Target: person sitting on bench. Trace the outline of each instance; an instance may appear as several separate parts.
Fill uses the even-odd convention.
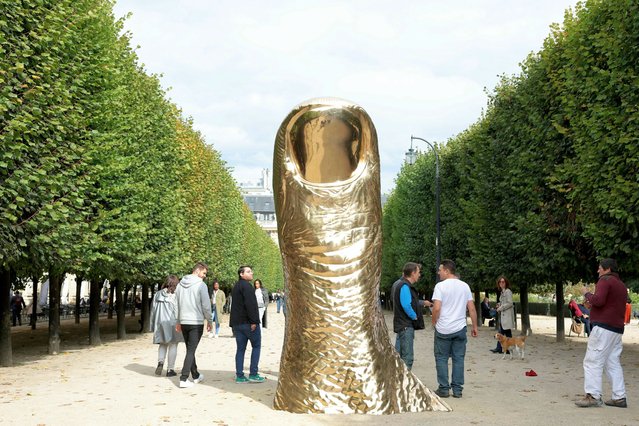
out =
[[[494,319],[496,315],[496,311],[495,309],[490,307],[490,305],[488,297],[485,297],[481,305],[482,326],[484,324],[484,320],[487,319],[492,320]],[[489,322],[489,327],[490,325],[490,320]]]

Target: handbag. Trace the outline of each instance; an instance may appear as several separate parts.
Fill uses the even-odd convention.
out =
[[[582,333],[583,329],[583,324],[575,321],[574,320],[571,326],[571,331],[576,334],[579,335]]]

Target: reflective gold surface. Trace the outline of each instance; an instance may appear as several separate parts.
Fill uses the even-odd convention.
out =
[[[339,99],[314,99],[298,106],[286,117],[277,134],[274,155],[274,190],[280,245],[284,262],[287,297],[287,323],[278,384],[274,404],[274,408],[299,413],[361,413],[384,414],[451,409],[409,371],[391,344],[378,299],[381,262],[381,217],[379,163],[376,131],[367,113],[358,105]]]

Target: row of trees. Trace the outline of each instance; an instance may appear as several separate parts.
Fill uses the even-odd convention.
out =
[[[58,306],[61,279],[66,272],[91,281],[90,342],[100,344],[97,310],[101,284],[106,278],[115,284],[119,328],[118,337],[124,337],[124,289],[129,285],[143,283],[143,297],[149,295],[147,289],[162,281],[168,273],[185,274],[196,260],[206,261],[222,284],[232,284],[239,264],[251,264],[266,284],[276,288],[283,285],[279,249],[257,225],[223,161],[165,94],[156,76],[147,74],[130,46],[129,34],[122,34],[122,21],[114,18],[110,0],[0,0],[0,365],[12,364],[9,316],[10,287],[25,276],[37,281],[46,272],[50,280],[50,353],[60,351]]]
[[[618,259],[625,281],[637,288],[639,275],[638,226],[639,207],[639,3],[632,0],[591,0],[566,13],[563,26],[554,25],[540,52],[531,55],[524,61],[520,75],[503,78],[490,97],[486,111],[475,124],[439,148],[441,163],[442,256],[456,260],[463,278],[477,290],[494,289],[496,276],[504,273],[520,288],[525,315],[527,288],[555,283],[559,304],[563,304],[561,288],[564,282],[594,281],[597,258],[612,257]],[[426,151],[413,166],[404,166],[397,179],[397,185],[384,208],[383,286],[387,286],[394,281],[405,261],[416,260],[428,265],[435,264],[434,184],[434,154]],[[426,277],[425,290],[431,289],[435,274]],[[530,326],[524,314],[524,329]]]

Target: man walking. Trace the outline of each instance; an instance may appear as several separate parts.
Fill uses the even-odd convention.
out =
[[[184,276],[178,285],[175,293],[178,307],[176,331],[182,332],[186,346],[186,353],[180,377],[180,388],[188,388],[203,381],[204,377],[198,370],[195,355],[197,347],[203,334],[204,320],[207,319],[207,331],[211,332],[211,306],[207,287],[203,280],[206,276],[209,267],[204,263],[199,262],[193,267],[192,274]],[[189,374],[194,378],[192,382],[188,380]]]
[[[421,265],[411,262],[404,264],[403,272],[403,276],[392,285],[391,290],[391,295],[393,302],[393,329],[396,334],[396,340],[395,347],[401,358],[405,363],[408,369],[411,371],[414,359],[414,338],[415,330],[424,329],[423,306],[432,306],[431,302],[427,301],[420,301],[416,290],[412,285],[419,279],[421,272]]]
[[[246,383],[250,382],[261,383],[266,379],[258,374],[258,367],[261,349],[261,331],[259,315],[255,290],[250,282],[253,278],[253,272],[250,266],[241,266],[238,271],[239,280],[234,286],[231,293],[232,302],[230,318],[230,325],[232,328],[235,336],[237,349],[235,358],[236,370],[236,383]],[[251,342],[252,351],[251,349],[250,369],[248,378],[246,378],[243,371],[246,348],[249,341]]]
[[[220,324],[221,324],[220,315],[226,302],[226,297],[223,291],[219,289],[219,282],[214,279],[213,290],[211,297],[212,309],[212,318],[215,323],[215,334],[211,331],[208,336],[209,338],[213,337],[218,338],[219,336]]]
[[[10,301],[10,304],[12,312],[12,325],[16,327],[16,320],[20,326],[22,325],[21,318],[21,313],[22,309],[27,307],[24,300],[19,291],[15,291]]]
[[[602,377],[604,369],[612,388],[612,399],[605,401],[605,405],[623,408],[627,407],[623,370],[620,361],[620,357],[622,350],[622,337],[624,330],[624,320],[627,291],[625,284],[621,281],[617,272],[617,262],[613,259],[608,258],[601,260],[598,269],[599,278],[595,287],[595,293],[590,293],[586,287],[582,288],[586,303],[586,307],[590,307],[590,323],[591,329],[586,352],[583,362],[584,376],[584,390],[586,394],[583,399],[575,402],[577,406],[586,408],[602,406]]]
[[[466,310],[468,310],[472,324],[471,336],[476,337],[478,333],[477,318],[476,311],[469,285],[457,278],[455,263],[447,259],[442,261],[439,267],[439,276],[441,280],[435,287],[433,295],[433,302],[432,323],[435,328],[434,339],[434,353],[436,365],[438,388],[435,392],[439,397],[448,398],[451,386],[454,398],[461,398],[464,384],[464,363],[467,340],[467,327]],[[448,364],[448,358],[452,358],[452,376],[449,383]]]

